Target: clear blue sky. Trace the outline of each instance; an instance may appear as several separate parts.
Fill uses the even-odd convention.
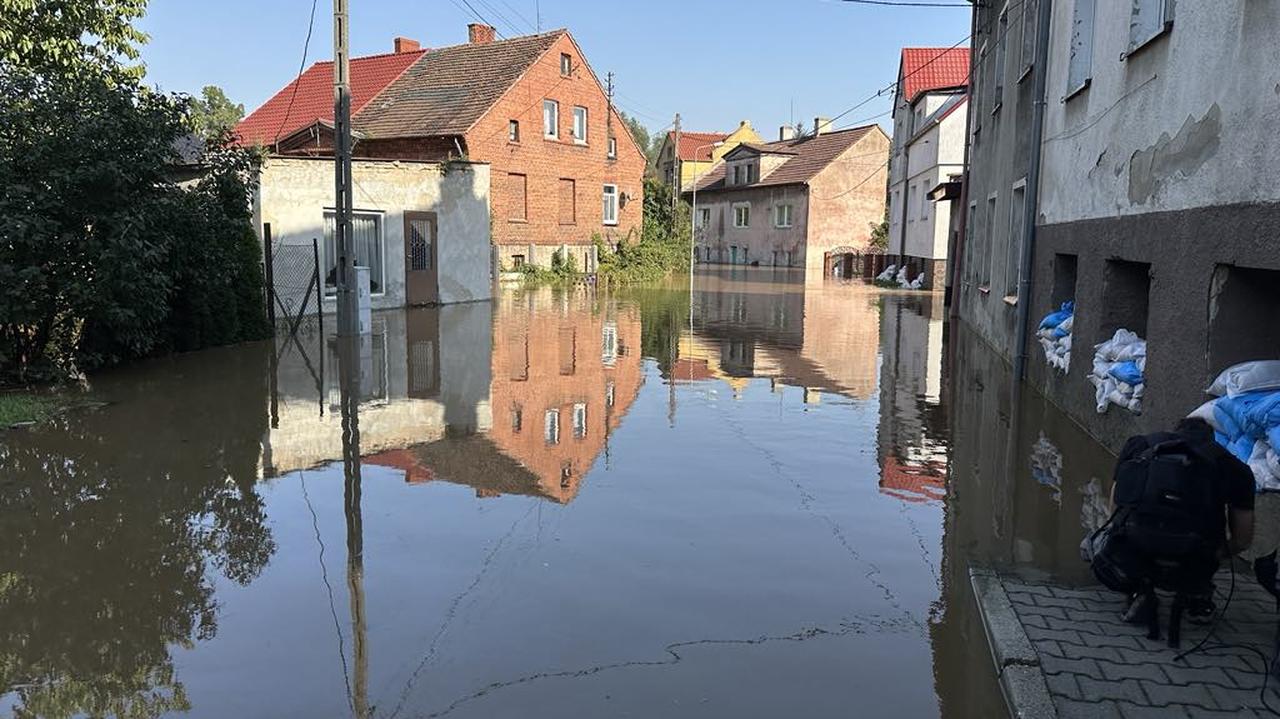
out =
[[[688,131],[728,130],[746,118],[769,140],[789,118],[793,100],[795,119],[809,124],[816,115],[834,116],[895,79],[901,46],[950,46],[969,34],[969,12],[964,8],[909,8],[860,5],[828,0],[652,0],[637,2],[591,0],[541,0],[542,28],[569,27],[598,75],[615,72],[619,107],[641,119],[653,132],[665,127],[678,110]],[[206,84],[219,85],[250,112],[298,73],[312,0],[223,0],[219,2],[153,0],[141,27],[152,38],[143,51],[149,82],[171,91],[197,92]],[[351,45],[354,55],[388,52],[394,35],[403,35],[435,47],[466,42],[466,23],[475,21],[461,0],[351,0]],[[467,0],[506,36],[528,33],[536,20],[534,0]],[[332,57],[331,0],[319,0],[307,64]],[[846,116],[837,126],[889,111],[892,99],[886,95]]]

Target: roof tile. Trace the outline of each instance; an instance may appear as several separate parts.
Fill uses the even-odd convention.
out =
[[[698,183],[698,191],[733,190],[769,186],[806,183],[837,159],[843,153],[879,127],[874,124],[795,139],[747,146],[749,150],[795,155],[767,176],[745,188],[730,188],[725,185],[725,164],[721,163],[710,169]]]
[[[965,47],[953,48],[903,48],[901,61],[902,85],[901,92],[908,102],[914,102],[921,93],[939,89],[967,87],[969,81],[970,61],[970,49]]]

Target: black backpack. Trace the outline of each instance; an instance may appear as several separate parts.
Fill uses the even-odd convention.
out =
[[[1192,592],[1202,587],[1217,569],[1217,551],[1225,536],[1225,509],[1215,498],[1216,461],[1179,435],[1163,434],[1150,436],[1150,448],[1118,464],[1115,475],[1115,509],[1109,521],[1088,540],[1093,550],[1090,564],[1097,579],[1113,590],[1130,593],[1152,586],[1176,592]]]

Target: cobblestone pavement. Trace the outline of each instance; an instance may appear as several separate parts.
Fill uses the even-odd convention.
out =
[[[1264,679],[1264,658],[1236,644],[1254,647],[1270,660],[1275,650],[1277,619],[1274,599],[1257,584],[1251,573],[1238,564],[1234,597],[1203,650],[1175,662],[1176,651],[1169,648],[1165,640],[1147,640],[1145,627],[1122,623],[1125,598],[1104,588],[1069,588],[1002,575],[1001,579],[1013,608],[1038,656],[1052,698],[1061,719],[1078,717],[1128,719],[1147,717],[1174,719],[1190,717],[1250,717],[1273,716],[1263,705],[1260,693]],[[1183,620],[1182,649],[1189,649],[1199,642],[1210,628]],[[1217,576],[1217,604],[1220,611],[1231,581],[1226,569]],[[1280,708],[1279,686],[1267,684],[1271,705]],[[1170,598],[1162,595],[1162,632],[1167,632],[1167,614]]]

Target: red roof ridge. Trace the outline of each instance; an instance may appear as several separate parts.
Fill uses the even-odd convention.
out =
[[[491,42],[483,43],[463,42],[431,48],[423,48],[428,52],[435,52],[455,49],[473,46],[482,47],[533,39],[538,38],[538,39],[550,36],[569,33],[568,28],[563,27],[542,32],[520,35],[499,39],[492,40]]]

